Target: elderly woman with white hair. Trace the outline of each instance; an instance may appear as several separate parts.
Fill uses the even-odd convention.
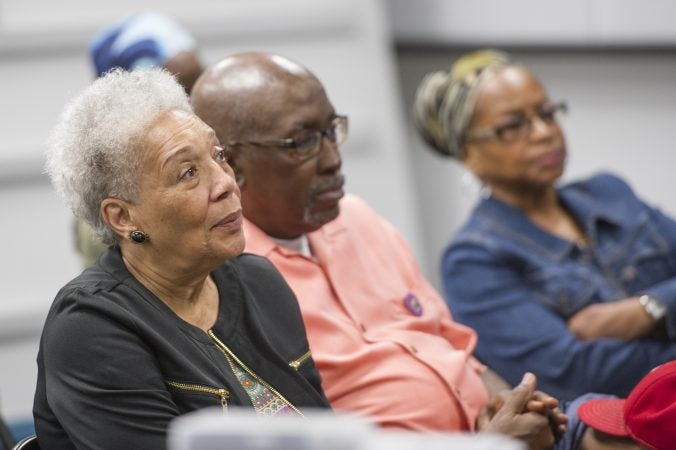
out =
[[[213,405],[252,407],[258,415],[301,414],[304,407],[328,407],[308,345],[296,298],[272,265],[263,258],[241,254],[244,247],[240,194],[224,149],[220,147],[213,131],[192,113],[186,93],[170,74],[158,69],[131,72],[115,71],[97,80],[67,107],[51,137],[47,157],[47,172],[77,217],[84,218],[110,247],[97,263],[60,289],[46,319],[40,345],[34,413],[37,436],[41,449],[165,448],[167,424],[177,415]]]

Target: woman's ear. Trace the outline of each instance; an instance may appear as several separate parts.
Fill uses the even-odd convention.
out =
[[[103,219],[112,230],[122,239],[127,239],[130,233],[138,229],[138,228],[133,222],[131,217],[130,206],[126,201],[115,198],[107,198],[102,201],[100,210]]]
[[[472,144],[468,143],[463,145],[459,157],[460,161],[471,171],[474,172],[474,167],[472,167],[476,165],[476,150]]]
[[[490,186],[486,180],[486,155],[479,146],[472,143],[465,145],[462,149],[462,156],[460,159],[467,169],[473,176],[480,188],[480,194],[484,197],[490,194]]]

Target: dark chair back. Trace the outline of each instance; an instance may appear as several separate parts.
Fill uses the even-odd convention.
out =
[[[2,417],[0,415],[0,442],[1,446],[0,448],[5,449],[12,449],[16,442],[9,428]]]
[[[25,438],[21,440],[12,447],[12,450],[40,450],[38,443],[37,437],[34,435]]]

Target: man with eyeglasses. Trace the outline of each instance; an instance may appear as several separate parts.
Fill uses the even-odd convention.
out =
[[[558,411],[556,399],[534,391],[536,380],[530,373],[512,391],[503,381],[471,356],[477,340],[474,331],[454,322],[441,297],[423,277],[410,250],[396,229],[373,211],[362,199],[344,193],[339,146],[347,137],[347,118],[336,112],[319,80],[309,70],[277,54],[245,53],[226,58],[205,71],[196,84],[191,97],[196,113],[215,130],[221,142],[230,152],[230,158],[242,196],[247,251],[268,257],[282,274],[298,298],[314,360],[322,375],[325,392],[335,410],[361,412],[382,426],[424,431],[480,430],[507,434],[527,441],[531,448],[549,448],[556,435],[564,430],[566,417]],[[292,369],[304,371],[301,357]]]

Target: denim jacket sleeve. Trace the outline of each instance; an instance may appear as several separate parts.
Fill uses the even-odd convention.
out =
[[[579,341],[569,332],[566,322],[554,312],[538,301],[522,278],[514,264],[482,245],[465,240],[451,247],[446,253],[442,262],[443,280],[446,297],[455,318],[475,329],[479,336],[477,357],[511,383],[517,383],[525,370],[537,374],[539,388],[564,400],[573,398],[590,391],[626,395],[645,373],[658,364],[676,358],[676,349],[673,344],[647,340],[625,341],[610,339],[591,341]]]
[[[676,274],[675,276],[657,283],[644,290],[644,293],[648,294],[658,299],[664,303],[667,308],[666,326],[668,335],[671,341],[676,341]],[[646,206],[651,222],[658,231],[661,237],[666,241],[667,247],[672,249],[676,248],[676,221],[667,216],[657,209]]]
[[[569,191],[577,191],[578,195],[583,191],[587,191],[587,208],[604,210],[613,217],[617,227],[625,236],[622,243],[613,243],[609,248],[605,248],[604,254],[615,260],[622,259],[634,266],[634,274],[638,276],[635,280],[625,280],[620,277],[616,277],[630,296],[646,293],[662,301],[668,309],[666,325],[670,341],[676,341],[676,221],[642,200],[624,180],[610,173],[603,173],[577,184],[570,185]]]

